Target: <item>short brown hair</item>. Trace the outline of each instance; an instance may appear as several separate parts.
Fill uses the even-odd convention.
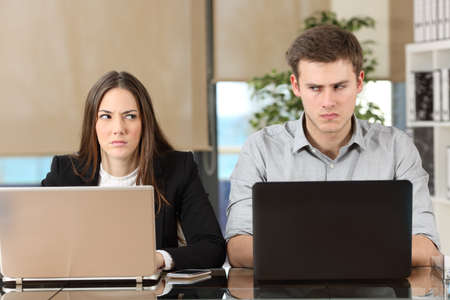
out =
[[[349,60],[352,64],[355,73],[357,77],[362,69],[363,59],[362,49],[356,37],[350,32],[333,25],[322,25],[307,30],[295,39],[286,53],[286,58],[288,63],[297,79],[298,79],[298,65],[301,60],[305,60],[315,62],[323,62],[325,63],[334,62],[340,59]]]

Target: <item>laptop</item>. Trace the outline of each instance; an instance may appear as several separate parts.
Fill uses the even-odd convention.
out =
[[[324,182],[280,182],[256,183],[253,188],[254,277],[256,281],[302,280],[331,280],[400,279],[409,276],[411,267],[412,213],[412,184],[408,181],[346,181]]]
[[[90,286],[94,283],[101,284],[114,280],[116,285],[120,282],[134,282],[138,284],[147,283],[152,284],[157,282],[159,276],[155,262],[155,235],[154,194],[152,186],[139,186],[135,187],[54,187],[0,188],[0,270],[3,275],[3,285],[12,284],[38,286],[44,282],[58,286],[60,281],[66,285],[81,282]]]
[[[23,292],[14,291],[10,291],[2,295],[0,299],[3,300],[76,300],[95,300],[108,299],[141,300],[157,300],[158,293],[154,290],[81,290],[68,290],[66,289],[62,290],[60,289],[55,291],[48,291],[36,290]]]

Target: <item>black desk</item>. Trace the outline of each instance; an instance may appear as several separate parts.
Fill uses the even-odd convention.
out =
[[[83,291],[78,290],[34,291],[11,292],[4,294],[2,300],[48,299],[57,300],[80,299],[93,300],[122,299],[179,299],[279,299],[307,298],[312,299],[345,299],[350,298],[371,299],[447,299],[448,292],[444,283],[431,268],[414,268],[410,277],[402,281],[370,282],[340,281],[342,282],[316,282],[266,283],[262,285],[255,285],[253,281],[253,269],[232,268],[228,270],[228,278],[226,274],[226,270],[222,269],[213,270],[213,275],[210,279],[190,285],[167,285],[164,277],[156,287],[132,287],[128,290],[121,289],[111,290],[112,289]]]

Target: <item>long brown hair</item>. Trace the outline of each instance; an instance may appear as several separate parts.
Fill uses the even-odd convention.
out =
[[[174,150],[165,137],[157,122],[149,93],[141,82],[134,76],[126,72],[122,72],[110,71],[101,77],[90,90],[87,97],[85,105],[81,139],[79,150],[74,156],[79,162],[79,170],[73,165],[74,172],[86,181],[93,181],[99,169],[100,155],[100,148],[96,132],[96,126],[98,110],[104,95],[110,90],[114,88],[121,88],[127,90],[132,93],[138,105],[140,112],[142,125],[140,142],[137,150],[138,172],[136,184],[149,185],[153,185],[159,211],[163,202],[169,204],[162,194],[155,179],[154,168],[154,162],[157,157],[167,152]]]

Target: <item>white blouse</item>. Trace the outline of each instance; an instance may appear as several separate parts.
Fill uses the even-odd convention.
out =
[[[121,177],[118,177],[111,175],[105,171],[101,163],[100,165],[99,178],[99,186],[114,186],[118,187],[131,186],[136,186],[136,182],[138,170],[138,168],[137,168],[129,174]]]

